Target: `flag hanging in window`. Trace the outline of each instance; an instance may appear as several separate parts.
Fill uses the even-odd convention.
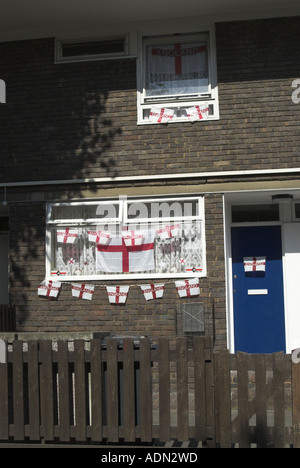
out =
[[[96,269],[103,272],[120,273],[134,272],[151,271],[155,269],[154,254],[154,230],[145,231],[145,235],[141,244],[135,245],[126,245],[123,236],[112,236],[109,245],[97,244],[96,263]]]
[[[150,112],[149,119],[152,122],[163,123],[167,123],[174,118],[174,111],[173,109],[163,108],[151,108]]]
[[[61,229],[57,231],[57,242],[62,243],[74,243],[78,235],[78,230],[76,229],[71,229],[67,228],[65,229]]]

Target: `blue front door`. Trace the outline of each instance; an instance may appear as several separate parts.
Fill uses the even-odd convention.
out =
[[[283,285],[281,226],[258,226],[256,227],[232,227],[232,260],[233,282],[234,327],[235,345],[235,351],[241,351],[251,353],[270,353],[285,350],[284,298]],[[264,263],[265,258],[265,267],[259,265]],[[262,257],[261,262],[257,260]],[[244,261],[247,266],[246,271]]]

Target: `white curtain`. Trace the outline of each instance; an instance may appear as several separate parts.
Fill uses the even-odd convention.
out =
[[[187,269],[195,268],[199,269],[203,269],[203,261],[202,222],[197,222],[181,223],[178,237],[166,239],[155,238],[155,246],[154,250],[155,262],[155,273],[185,273]],[[92,276],[96,274],[106,274],[96,270],[96,246],[95,242],[90,242],[88,238],[88,231],[93,230],[97,230],[99,226],[87,226],[78,229],[78,236],[74,244],[65,244],[56,241],[56,230],[53,231],[55,255],[54,256],[55,260],[52,266],[52,271],[56,271],[65,272],[66,275],[85,275]],[[161,229],[162,224],[156,226]]]
[[[179,95],[207,93],[209,84],[208,75],[207,41],[198,41],[200,42],[180,43],[146,46],[146,81],[145,85],[146,91],[146,97]]]

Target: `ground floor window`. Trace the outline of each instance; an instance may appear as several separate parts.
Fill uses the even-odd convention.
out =
[[[147,199],[129,199],[122,197],[117,200],[105,200],[86,202],[55,203],[48,205],[47,220],[47,259],[46,263],[47,277],[62,277],[67,280],[73,280],[79,276],[88,279],[105,279],[145,277],[152,278],[206,276],[204,206],[204,197],[194,197]]]

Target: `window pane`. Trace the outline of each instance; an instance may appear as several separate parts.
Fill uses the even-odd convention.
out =
[[[155,97],[181,95],[183,96],[204,94],[209,92],[208,61],[208,46],[207,41],[200,41],[196,42],[188,42],[180,43],[151,45],[146,47],[146,81],[145,83],[146,97]]]
[[[295,218],[298,219],[300,218],[300,204],[298,203],[296,203],[295,206]]]
[[[89,226],[77,228],[70,227],[68,233],[66,233],[67,228],[58,228],[52,229],[52,242],[53,262],[51,266],[51,273],[59,272],[59,275],[69,276],[119,274],[133,273],[137,272],[142,273],[168,273],[172,274],[181,273],[192,274],[196,271],[200,275],[204,268],[203,235],[203,227],[200,221],[185,223],[179,223],[169,226],[158,224],[150,229],[142,226],[136,233],[143,232],[145,241],[152,246],[142,251],[142,256],[138,256],[139,248],[135,249],[126,248],[122,236],[123,227],[111,225],[101,232],[108,235],[109,239],[107,244],[101,244],[101,248],[97,248],[96,234],[100,232],[98,226]],[[176,228],[176,233],[174,237],[165,237],[156,232],[166,228],[171,229]],[[103,252],[112,252],[112,260],[108,261],[104,259]],[[151,264],[151,269],[141,271],[140,265]],[[67,236],[77,236],[72,243],[67,242]],[[95,233],[94,239],[91,237],[91,233]],[[150,264],[146,258],[149,257]],[[121,242],[116,242],[117,238]],[[124,266],[127,261],[127,267]]]
[[[147,201],[139,202],[141,201],[128,202],[128,210],[127,215],[128,221],[137,222],[140,220],[150,220],[179,219],[190,217],[199,217],[199,203],[198,199],[188,199],[182,200],[157,200]]]
[[[271,221],[279,221],[279,204],[268,204],[266,205],[242,205],[232,206],[232,222],[248,222]]]
[[[97,55],[112,54],[123,54],[125,50],[125,38],[119,38],[111,40],[91,41],[81,42],[68,43],[62,44],[62,53],[63,57],[69,57]]]
[[[93,204],[71,205],[67,205],[53,206],[51,212],[51,221],[60,220],[72,220],[76,221],[78,219],[82,220],[89,219],[118,219],[120,207],[118,203],[101,203],[97,204]]]
[[[159,273],[190,273],[199,272],[200,275],[203,270],[203,263],[202,240],[203,236],[202,229],[202,224],[199,222],[192,222],[190,223],[180,224],[180,229],[177,237],[172,238],[162,239],[158,238],[156,239],[155,250],[156,272]]]

